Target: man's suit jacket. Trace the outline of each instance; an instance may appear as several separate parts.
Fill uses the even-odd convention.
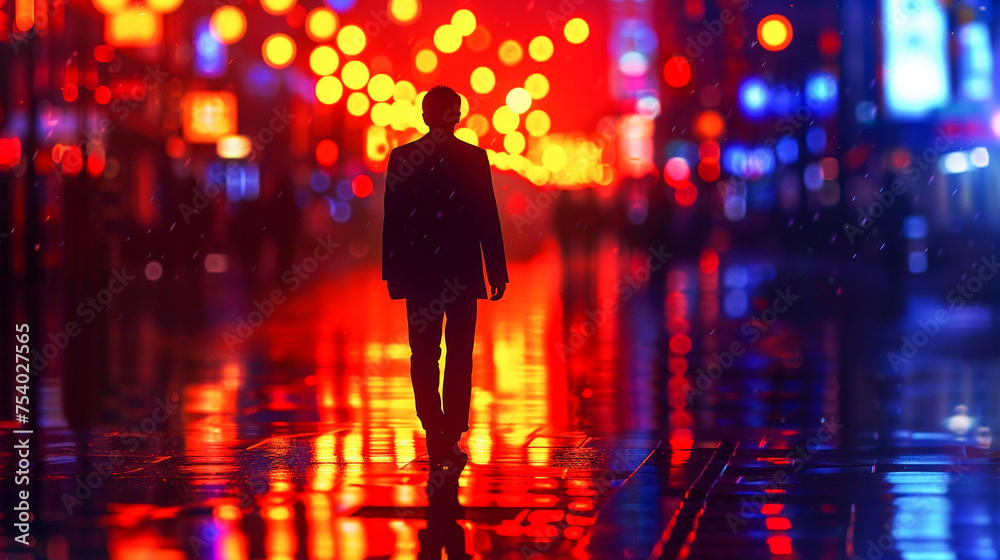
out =
[[[382,278],[387,281],[390,298],[395,299],[414,297],[443,297],[449,302],[456,295],[484,299],[488,297],[483,274],[483,258],[490,285],[508,283],[503,240],[487,154],[482,149],[462,141],[445,131],[437,130],[413,142],[396,148],[390,154],[387,168],[384,210],[382,260]]]

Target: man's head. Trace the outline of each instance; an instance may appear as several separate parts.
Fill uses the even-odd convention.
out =
[[[422,102],[423,118],[428,127],[432,129],[441,128],[449,131],[453,130],[460,120],[461,98],[453,89],[439,84],[426,93]]]

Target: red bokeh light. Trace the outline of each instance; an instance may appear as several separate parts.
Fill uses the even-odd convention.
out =
[[[841,37],[837,32],[831,29],[826,29],[819,34],[818,41],[818,47],[821,53],[829,58],[835,56],[840,52],[841,46]]]
[[[705,158],[698,164],[698,175],[703,181],[710,182],[718,180],[721,174],[721,167],[717,159],[713,158]]]
[[[674,193],[676,201],[683,206],[690,206],[694,204],[697,198],[697,190],[695,186],[689,182],[675,190]]]
[[[669,344],[670,350],[677,354],[684,355],[691,351],[692,347],[691,339],[686,334],[675,334],[670,339]]]
[[[62,89],[64,100],[68,102],[76,101],[78,97],[78,88],[76,84],[70,83],[65,83]]]
[[[355,196],[361,198],[365,198],[369,196],[373,193],[374,187],[372,179],[366,175],[357,175],[352,181],[352,190]]]
[[[111,93],[110,89],[106,86],[100,86],[94,91],[94,96],[97,103],[102,104],[106,104],[110,101],[111,97]]]
[[[712,273],[718,270],[719,262],[719,257],[717,252],[712,249],[706,249],[702,251],[699,262],[699,268],[702,273]]]
[[[666,83],[672,87],[677,88],[682,88],[690,83],[692,76],[691,65],[685,57],[679,55],[675,55],[667,60],[664,66],[663,73]]]
[[[335,164],[339,156],[339,149],[337,145],[333,140],[327,139],[323,139],[318,142],[316,148],[316,158],[318,163],[323,166],[331,166]]]

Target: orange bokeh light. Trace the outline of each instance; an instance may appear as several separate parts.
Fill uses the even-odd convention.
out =
[[[310,11],[306,18],[305,26],[307,35],[314,41],[320,42],[330,40],[335,34],[339,25],[339,21],[338,17],[334,11],[328,8],[321,7]]]
[[[237,100],[234,94],[227,92],[196,92],[185,93],[182,104],[184,139],[191,143],[216,143],[220,137],[237,133]]]
[[[212,36],[221,43],[226,44],[231,44],[240,40],[245,35],[247,23],[244,13],[238,8],[234,6],[223,6],[214,11],[210,19],[209,29]]]

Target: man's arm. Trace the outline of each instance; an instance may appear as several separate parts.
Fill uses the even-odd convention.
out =
[[[388,272],[391,267],[389,256],[396,249],[398,238],[398,230],[396,206],[396,189],[402,181],[398,174],[399,158],[395,149],[390,153],[387,165],[384,198],[384,210],[382,234],[382,280],[388,280]]]
[[[480,151],[481,160],[476,162],[475,173],[479,203],[479,213],[477,221],[489,284],[494,288],[494,296],[503,294],[503,286],[509,281],[506,264],[503,239],[496,200],[493,188],[491,171],[488,158],[485,151]]]

